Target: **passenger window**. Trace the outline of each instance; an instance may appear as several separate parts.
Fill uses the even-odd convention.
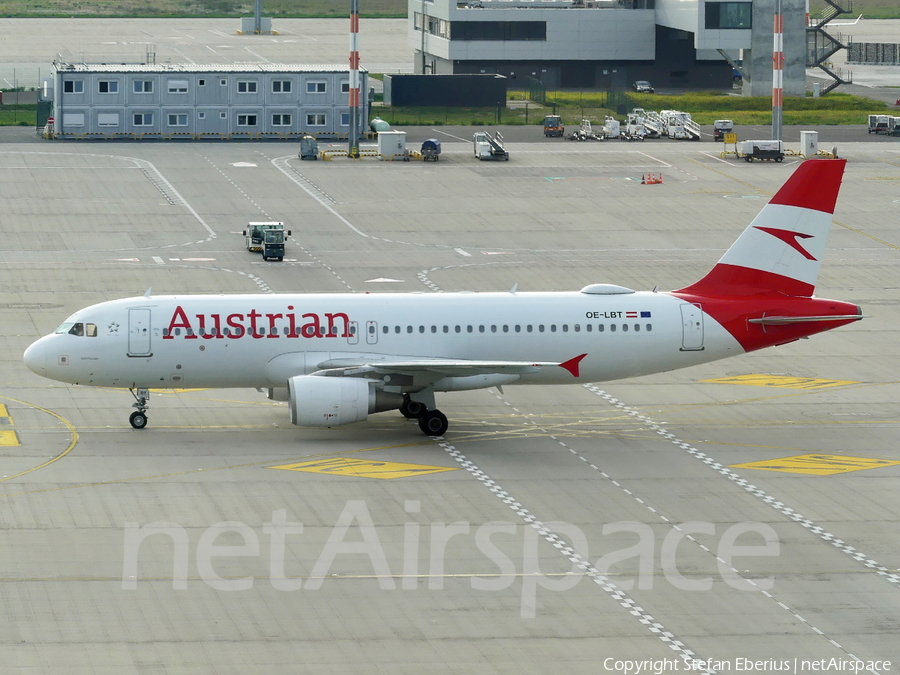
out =
[[[497,327],[496,325],[492,325],[491,327],[491,331],[492,333],[496,333],[497,331]]]
[[[461,327],[458,325],[455,326],[455,331],[456,333],[460,333],[461,331]]]
[[[592,332],[593,328],[593,325],[591,324],[587,324],[586,327],[586,331],[588,332]]]
[[[521,328],[520,325],[515,325],[515,332],[521,332]]]
[[[580,332],[581,329],[579,324],[575,324],[573,327],[574,332]]]
[[[648,332],[652,331],[652,325],[650,324],[646,324],[646,327],[645,327]]]
[[[527,325],[526,327],[526,331],[530,333],[531,332],[533,332],[533,326],[531,325]]]
[[[444,333],[448,333],[449,331],[449,326],[445,325],[443,327],[443,331]]]
[[[425,332],[425,328],[422,324],[421,326],[420,324],[419,329],[420,334]]]
[[[542,324],[538,326],[539,333],[540,332],[544,332],[544,325]]]
[[[509,332],[509,328],[508,325],[503,325],[502,329],[504,333],[505,333]]]
[[[634,327],[635,332],[640,331],[640,326],[639,324],[635,324]]]
[[[408,327],[407,325],[407,333],[410,334],[413,332],[413,328],[410,324]]]
[[[169,333],[168,328],[163,328],[162,333],[163,336],[168,336]]]
[[[431,331],[432,333],[436,333],[437,331],[437,326],[433,325],[431,327]]]
[[[386,334],[389,332],[389,328],[385,325],[384,327],[383,325],[383,333]]]
[[[605,328],[604,324],[599,324],[597,328],[598,332],[602,332],[606,329]]]
[[[479,325],[479,331],[480,333],[484,333],[485,332],[485,328],[484,325]]]
[[[627,324],[623,324],[622,326],[622,330],[623,332],[627,332],[628,330],[628,326]]]
[[[550,327],[551,332],[556,332],[557,328],[555,324],[552,324]]]
[[[473,327],[470,325],[467,326],[467,331],[468,333],[472,333],[473,331]]]
[[[616,330],[616,326],[615,324],[611,324],[610,329],[611,332],[615,332]]]
[[[569,325],[565,324],[563,325],[562,326],[562,331],[564,332],[568,332],[568,326]]]
[[[398,334],[401,332],[401,327],[399,326],[395,326],[395,333]]]

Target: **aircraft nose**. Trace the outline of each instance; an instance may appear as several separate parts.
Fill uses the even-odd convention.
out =
[[[42,376],[46,376],[47,372],[46,360],[47,356],[47,349],[44,340],[38,340],[29,346],[24,352],[23,359],[26,366],[35,373]]]

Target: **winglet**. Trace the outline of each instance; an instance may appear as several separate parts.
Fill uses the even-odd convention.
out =
[[[557,364],[571,373],[575,378],[579,377],[579,363],[587,356],[586,352],[564,362]]]
[[[148,287],[147,291],[144,293],[143,297],[149,299],[151,296],[152,287]]]
[[[517,290],[518,284],[519,283],[515,283],[511,289],[510,289],[509,293],[515,295]]]

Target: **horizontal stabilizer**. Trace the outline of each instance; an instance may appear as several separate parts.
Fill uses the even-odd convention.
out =
[[[749,323],[765,325],[779,325],[794,324],[812,322],[837,321],[849,321],[862,320],[863,314],[856,314],[854,315],[835,315],[813,316],[774,316],[748,319]]]

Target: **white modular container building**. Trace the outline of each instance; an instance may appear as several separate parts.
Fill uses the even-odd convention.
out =
[[[349,93],[349,67],[337,65],[243,64],[213,65],[177,64],[100,64],[66,63],[56,61],[52,70],[53,127],[49,134],[56,138],[123,138],[146,139],[211,138],[234,139],[259,138],[296,138],[304,134],[335,138],[346,138],[350,128]],[[361,102],[361,119],[368,119],[368,99],[363,95]],[[368,72],[360,70],[361,91],[368,91]]]

